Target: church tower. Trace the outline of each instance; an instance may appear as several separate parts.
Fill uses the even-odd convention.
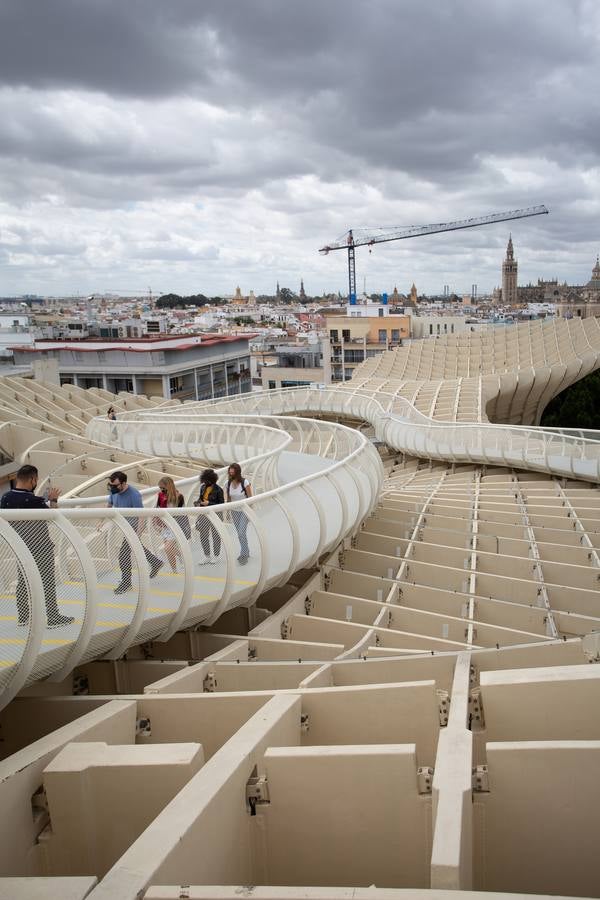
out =
[[[302,301],[306,299],[306,294],[305,292],[303,279],[301,279],[300,286],[299,299]]]
[[[502,265],[502,301],[503,305],[513,306],[517,304],[517,282],[518,264],[514,257],[512,235],[510,235],[507,247],[506,257]]]

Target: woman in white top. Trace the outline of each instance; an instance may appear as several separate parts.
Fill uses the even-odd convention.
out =
[[[241,500],[252,497],[252,487],[249,481],[243,477],[239,463],[232,463],[228,469],[228,480],[226,488],[226,502],[232,502]],[[232,511],[232,517],[238,536],[240,543],[240,554],[238,561],[241,565],[245,565],[248,561],[249,557],[249,548],[247,538],[247,533],[248,519],[242,510],[238,508]]]

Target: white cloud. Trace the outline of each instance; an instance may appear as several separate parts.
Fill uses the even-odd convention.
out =
[[[0,11],[0,293],[87,291],[155,282],[163,290],[228,292],[239,282],[245,290],[273,291],[276,280],[297,288],[302,276],[309,291],[346,288],[345,254],[318,257],[318,247],[354,226],[440,221],[546,202],[552,216],[512,224],[522,280],[554,275],[576,282],[586,281],[597,250],[600,170],[598,12],[588,0],[490,0],[484,4],[375,0],[366,8],[357,0],[274,5],[264,0],[196,3],[190,0],[54,2],[7,0]],[[510,225],[450,234],[358,251],[359,284],[366,275],[369,290],[416,285],[431,293],[447,282],[458,290],[496,285]]]

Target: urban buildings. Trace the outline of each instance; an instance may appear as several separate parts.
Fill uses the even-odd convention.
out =
[[[101,388],[112,393],[127,392],[166,399],[199,400],[230,396],[251,390],[248,335],[210,335],[170,336],[147,337],[143,339],[67,341],[37,340],[33,346],[13,346],[15,364],[43,365],[47,378],[54,371],[57,384],[70,384],[85,388]]]
[[[320,340],[300,346],[296,345],[288,346],[284,344],[277,345],[276,349],[265,357],[264,354],[261,369],[261,381],[263,389],[268,390],[306,386],[313,384],[331,384],[331,369],[329,363],[329,352],[323,353],[323,345]]]
[[[365,302],[347,305],[345,315],[329,314],[325,316],[327,333],[329,337],[331,376],[333,382],[350,380],[356,367],[369,358],[384,351],[401,345],[402,341],[410,336],[410,318],[406,315],[391,312],[386,295],[383,295],[383,302],[365,300]]]

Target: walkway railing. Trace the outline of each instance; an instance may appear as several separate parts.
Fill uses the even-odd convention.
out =
[[[95,658],[119,658],[130,645],[153,640],[168,640],[178,629],[215,622],[225,610],[252,603],[263,591],[285,582],[295,570],[312,565],[355,529],[376,505],[383,479],[383,468],[377,451],[361,433],[338,424],[280,417],[243,422],[184,414],[180,406],[177,416],[155,417],[122,420],[112,441],[133,441],[138,449],[147,440],[153,442],[153,455],[171,455],[177,445],[193,451],[202,434],[208,434],[202,450],[208,464],[220,455],[228,460],[242,447],[255,452],[256,466],[265,465],[276,486],[249,499],[215,508],[147,509],[122,511],[87,506],[54,510],[4,512],[0,522],[0,574],[3,602],[0,624],[0,705],[4,705],[25,685],[43,677],[60,682],[78,665]],[[51,629],[57,614],[74,619]],[[104,493],[95,497],[99,507],[105,503]]]
[[[600,481],[600,432],[482,423],[449,422],[428,418],[405,399],[381,392],[374,395],[367,390],[340,386],[335,388],[292,388],[266,392],[230,401],[212,401],[209,408],[215,411],[232,413],[242,405],[247,412],[258,407],[266,413],[292,413],[301,410],[314,414],[334,415],[362,419],[372,424],[377,438],[393,448],[416,456],[458,462],[509,466],[596,482]]]

